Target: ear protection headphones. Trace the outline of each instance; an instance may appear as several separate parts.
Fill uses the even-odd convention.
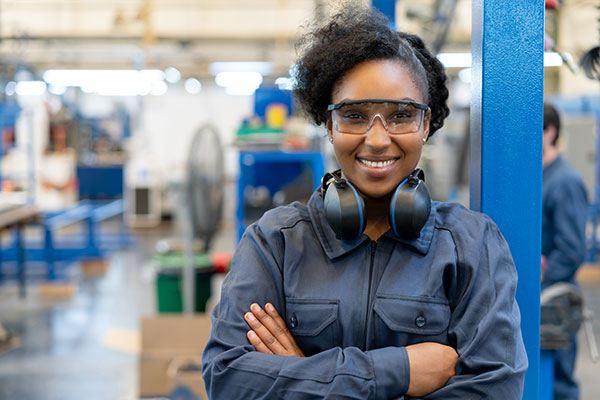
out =
[[[329,224],[335,233],[337,238],[341,240],[355,240],[363,233],[366,226],[366,211],[363,198],[355,187],[342,176],[341,169],[331,173],[327,173],[323,178],[321,191],[324,199],[324,206],[325,216]],[[430,215],[431,207],[431,199],[424,181],[424,174],[422,170],[417,169],[397,186],[391,198],[388,217],[393,233],[400,238],[411,239],[417,238]]]

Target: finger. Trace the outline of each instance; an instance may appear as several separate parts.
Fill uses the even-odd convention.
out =
[[[296,350],[300,351],[299,346],[298,346],[294,337],[287,326],[286,322],[283,319],[279,314],[275,308],[271,303],[266,303],[265,308],[266,312],[270,315],[278,326],[284,333],[287,336],[288,340],[291,344]]]
[[[274,353],[280,355],[285,355],[287,352],[285,348],[261,322],[255,317],[253,313],[249,312],[244,315],[246,321],[250,327],[257,335],[262,342]]]
[[[281,326],[267,313],[257,304],[255,303],[250,307],[253,314],[269,331],[285,349],[290,350],[294,347],[286,325]]]
[[[285,322],[271,303],[266,303],[265,308],[266,311],[280,328],[282,329],[287,333],[289,333],[289,330]]]
[[[247,337],[250,343],[255,347],[256,351],[267,354],[273,354],[273,352],[262,342],[258,336],[254,331],[251,330],[247,332]]]

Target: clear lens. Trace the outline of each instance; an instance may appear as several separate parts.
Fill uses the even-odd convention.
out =
[[[371,127],[374,122],[375,117],[379,116],[384,123],[386,130],[391,134],[404,134],[418,132],[424,115],[424,110],[419,109],[408,103],[395,102],[377,103],[363,102],[365,103],[351,104],[345,105],[332,111],[332,116],[335,127],[339,132],[353,134],[365,134]]]

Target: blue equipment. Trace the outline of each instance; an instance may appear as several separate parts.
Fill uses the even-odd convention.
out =
[[[319,186],[324,172],[324,160],[321,152],[315,151],[290,152],[282,151],[241,151],[239,155],[239,175],[237,191],[237,206],[236,217],[237,241],[241,238],[247,226],[259,218],[267,210],[275,205],[271,198],[291,183],[293,187],[294,180],[309,172],[310,187],[306,191],[311,192]],[[248,207],[248,195],[247,190],[260,187],[268,192],[267,201],[260,207],[253,209]],[[254,215],[248,215],[254,210]]]

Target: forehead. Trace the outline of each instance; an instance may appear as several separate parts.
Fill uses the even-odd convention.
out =
[[[419,102],[423,102],[424,96],[418,88],[410,71],[405,65],[395,60],[375,60],[358,64],[344,75],[336,84],[332,96],[332,103],[337,103],[344,100],[353,100],[373,98],[394,99],[410,99]]]
[[[342,111],[358,110],[366,112],[394,112],[399,110],[410,111],[416,111],[416,108],[412,107],[405,103],[389,102],[382,102],[378,100],[374,101],[369,101],[358,103],[345,104],[337,110]]]

